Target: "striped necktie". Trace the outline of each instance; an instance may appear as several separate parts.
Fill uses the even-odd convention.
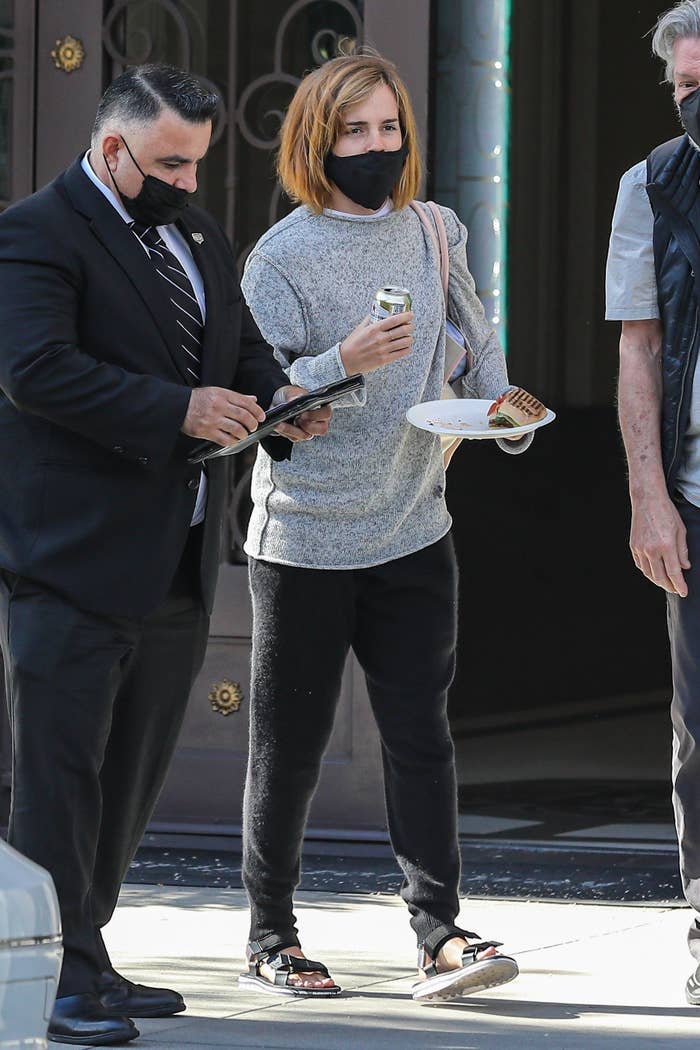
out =
[[[182,348],[185,368],[192,386],[200,385],[201,351],[203,332],[203,317],[191,283],[181,263],[172,251],[168,248],[155,227],[150,227],[134,222],[131,226],[132,231],[145,246],[173,306]]]

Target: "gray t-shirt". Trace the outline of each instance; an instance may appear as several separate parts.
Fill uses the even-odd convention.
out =
[[[653,252],[653,213],[646,189],[646,161],[642,161],[630,169],[622,176],[613,217],[606,272],[606,320],[646,320],[660,317]],[[694,376],[689,420],[685,435],[677,486],[688,501],[700,508],[700,384],[697,367]]]
[[[439,540],[450,528],[451,520],[445,502],[445,479],[438,437],[409,425],[404,414],[411,405],[439,398],[443,381],[445,344],[444,304],[435,247],[427,240],[418,216],[409,208],[358,218],[330,212],[317,215],[301,206],[269,230],[260,240],[247,261],[242,288],[258,326],[293,383],[311,388],[345,376],[339,344],[368,313],[374,292],[387,283],[409,288],[413,297],[416,330],[410,355],[366,375],[366,397],[336,404],[329,435],[294,446],[290,460],[275,462],[259,448],[251,488],[254,507],[244,550],[254,558],[312,568],[349,569],[370,566],[405,556]],[[466,259],[466,230],[451,210],[442,208],[450,250],[450,310],[477,358],[473,369],[463,380],[464,396],[496,398],[508,385],[503,351],[477,297]]]

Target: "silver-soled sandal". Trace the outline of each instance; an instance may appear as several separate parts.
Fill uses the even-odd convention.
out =
[[[335,984],[329,987],[308,987],[295,983],[288,983],[291,975],[320,972],[324,977],[330,977],[327,967],[321,963],[274,950],[252,952],[249,947],[247,955],[249,965],[248,972],[238,976],[238,986],[249,988],[269,994],[311,998],[323,998],[334,997],[340,994],[342,988]],[[274,972],[274,983],[260,974],[260,966],[266,963]]]
[[[418,967],[426,976],[412,987],[412,997],[415,1001],[428,1004],[473,994],[507,983],[518,976],[519,970],[516,960],[509,956],[498,954],[477,960],[477,954],[491,947],[498,948],[503,942],[489,941],[478,941],[465,947],[462,956],[462,966],[455,969],[438,971],[435,960],[443,944],[452,937],[478,938],[478,934],[453,928],[441,927],[433,933],[419,949]],[[434,960],[426,965],[426,957],[430,957]]]

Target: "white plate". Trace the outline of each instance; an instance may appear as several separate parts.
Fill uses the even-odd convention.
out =
[[[548,409],[545,418],[523,426],[508,428],[489,428],[487,411],[494,402],[490,400],[468,399],[446,399],[418,404],[408,409],[406,416],[409,422],[419,428],[437,434],[456,436],[467,439],[480,439],[504,437],[518,437],[550,423],[555,419],[555,413]]]

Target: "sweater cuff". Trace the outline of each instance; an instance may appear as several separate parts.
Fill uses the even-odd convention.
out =
[[[502,438],[497,438],[496,443],[502,451],[512,455],[517,455],[526,451],[530,446],[534,439],[534,432],[529,432],[516,441],[509,440]]]
[[[348,377],[340,353],[340,342],[327,351],[314,357],[304,356],[296,358],[289,370],[289,377],[292,384],[311,390]],[[366,403],[366,387],[360,390],[349,394],[333,403],[334,408],[362,406]]]

